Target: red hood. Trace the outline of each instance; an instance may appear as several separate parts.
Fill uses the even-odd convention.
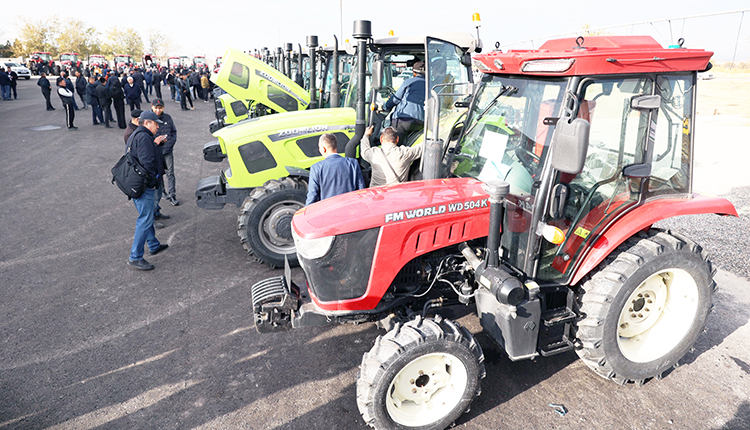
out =
[[[300,237],[308,239],[330,236],[379,227],[383,225],[408,221],[410,219],[428,217],[448,213],[482,208],[488,212],[487,194],[483,190],[480,181],[468,178],[453,178],[410,182],[389,186],[364,189],[333,197],[301,209],[293,217],[293,227]]]

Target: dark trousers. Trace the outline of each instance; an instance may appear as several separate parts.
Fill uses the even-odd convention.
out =
[[[67,103],[63,102],[63,106],[65,111],[66,119],[66,125],[69,129],[70,128],[74,127],[74,123],[75,113],[74,104],[72,103]]]
[[[17,86],[15,85],[11,85],[11,90],[13,94],[13,98],[16,99],[17,99]]]
[[[185,91],[181,90],[180,93],[180,103],[182,110],[188,110],[187,105],[187,95],[188,91]]]
[[[398,145],[407,145],[406,139],[408,138],[410,134],[421,131],[424,127],[424,123],[421,121],[412,119],[408,120],[395,119],[392,125],[399,137]]]
[[[148,97],[148,93],[144,85],[143,87],[142,85],[141,90],[144,96],[146,102],[149,103],[150,103],[150,101]],[[140,110],[140,107],[139,108]]]
[[[111,103],[102,106],[100,106],[102,112],[102,116],[104,120],[104,124],[108,126],[110,121],[113,121],[113,119],[111,107]]]
[[[158,83],[154,85],[154,90],[156,94],[156,97],[161,99],[162,98],[161,87],[161,83]]]
[[[45,99],[46,103],[46,109],[49,110],[54,110],[54,107],[52,106],[50,98],[51,90],[46,90],[42,89],[42,93]]]
[[[83,93],[78,93],[80,98],[82,101],[83,109],[87,109],[86,96],[85,92]]]
[[[127,127],[126,122],[125,114],[124,99],[120,98],[121,99],[113,99],[113,103],[118,125],[119,128],[124,129]]]
[[[129,104],[131,113],[134,109],[141,109],[141,103],[139,99],[128,99]]]
[[[104,123],[104,121],[102,113],[101,106],[97,105],[91,105],[92,112],[92,120],[93,124]]]
[[[171,98],[174,102],[175,98],[176,88],[174,84],[171,84],[169,85],[171,94]]]
[[[189,90],[187,90],[186,92],[185,90],[184,98],[187,98],[187,100],[189,103],[191,108],[193,108],[194,107],[192,98]]]
[[[201,86],[198,84],[194,84],[192,85],[193,93],[193,97],[196,101],[197,100],[200,98],[201,98]]]

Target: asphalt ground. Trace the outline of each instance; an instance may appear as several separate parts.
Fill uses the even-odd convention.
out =
[[[257,281],[280,273],[248,259],[236,235],[237,209],[232,206],[216,212],[197,208],[192,194],[199,179],[216,173],[226,165],[202,160],[202,145],[211,139],[207,126],[213,115],[212,105],[197,102],[195,111],[181,112],[178,104],[167,101],[166,112],[173,116],[178,130],[175,160],[179,206],[163,205],[163,212],[172,216],[156,236],[171,247],[156,257],[145,257],[157,266],[153,272],[138,272],[126,266],[136,217],[135,208],[111,182],[109,170],[124,151],[123,130],[91,125],[90,110],[76,111],[77,131],[67,131],[59,99],[53,94],[54,112],[47,112],[35,79],[18,82],[19,100],[0,103],[0,429],[365,429],[355,403],[355,381],[362,354],[369,350],[380,331],[371,324],[322,327],[260,336],[252,324],[250,286]],[[667,226],[683,232],[708,248],[718,266],[716,307],[694,349],[666,378],[640,386],[619,386],[592,373],[572,352],[532,361],[511,362],[480,328],[470,308],[457,313],[458,320],[475,332],[485,354],[487,375],[481,395],[455,426],[470,429],[750,429],[750,285],[747,262],[750,181],[746,167],[729,183],[720,175],[747,164],[748,128],[728,129],[727,118],[698,117],[699,152],[713,161],[696,163],[696,190],[728,196],[744,214],[741,218],[699,217],[671,220]],[[559,417],[548,403],[564,404],[569,413]],[[736,156],[718,156],[727,144]]]

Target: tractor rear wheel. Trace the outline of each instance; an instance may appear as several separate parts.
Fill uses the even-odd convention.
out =
[[[306,198],[307,183],[301,179],[287,177],[279,180],[270,180],[260,187],[254,189],[242,204],[240,214],[238,218],[238,235],[243,246],[248,253],[255,256],[258,261],[267,263],[273,268],[283,266],[285,255],[292,266],[297,266],[298,262],[291,230],[291,220],[295,212],[304,206]]]
[[[439,315],[431,319],[418,318],[403,324],[399,324],[386,334],[378,337],[372,349],[364,354],[357,381],[357,404],[365,422],[376,429],[444,429],[453,423],[469,406],[474,397],[480,394],[481,379],[485,376],[484,357],[481,348],[468,330],[449,320],[443,319]]]
[[[584,362],[600,375],[622,384],[633,382],[640,385],[652,377],[660,378],[665,371],[674,366],[690,349],[704,328],[707,316],[712,307],[712,297],[717,287],[713,279],[714,270],[705,250],[690,240],[674,233],[653,229],[623,243],[580,288],[578,304],[584,318],[577,323],[577,337],[582,347],[576,351]]]

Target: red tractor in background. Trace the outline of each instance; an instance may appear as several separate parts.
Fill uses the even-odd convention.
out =
[[[29,67],[33,73],[38,75],[42,72],[50,74],[55,72],[55,64],[51,53],[47,52],[36,51],[31,54],[29,61]]]
[[[72,75],[75,71],[82,70],[82,62],[79,58],[79,54],[72,52],[68,52],[66,53],[61,53],[59,56],[59,62],[56,68],[56,73],[58,76],[60,71],[66,71]]]
[[[448,141],[436,139],[445,99],[455,96],[458,83],[448,82],[432,91],[426,104],[428,133],[420,169],[422,180],[342,194],[303,208],[294,215],[291,228],[307,285],[295,286],[289,275],[263,280],[252,287],[254,318],[259,333],[321,324],[371,321],[388,330],[363,357],[357,381],[357,405],[366,423],[377,429],[405,428],[444,429],[460,416],[479,392],[485,372],[483,350],[468,330],[442,316],[441,308],[474,305],[481,326],[514,361],[574,350],[595,373],[621,384],[638,383],[662,376],[688,352],[702,331],[712,306],[714,269],[704,248],[677,232],[655,229],[652,224],[672,216],[709,213],[738,216],[731,202],[692,193],[693,147],[697,73],[709,69],[712,52],[687,48],[665,49],[648,36],[604,36],[548,41],[537,50],[494,52],[475,56],[472,63],[484,74],[470,97],[451,103],[469,107],[468,114],[452,128]],[[434,58],[444,49],[427,51],[426,67],[437,67]],[[457,61],[470,62],[468,53],[456,52]]]
[[[134,66],[134,64],[131,55],[125,54],[121,54],[119,55],[115,55],[113,61],[116,69],[130,68]]]

